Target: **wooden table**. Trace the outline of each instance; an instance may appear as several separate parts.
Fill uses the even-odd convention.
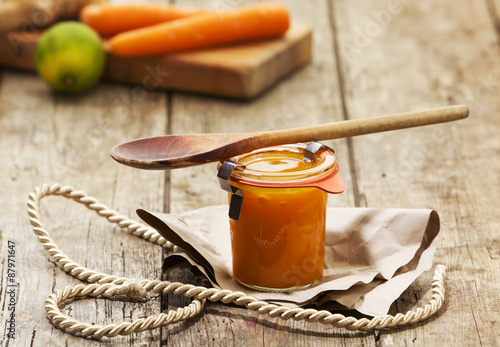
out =
[[[376,2],[359,0],[286,1],[294,21],[312,26],[314,33],[313,62],[292,75],[253,101],[238,101],[157,89],[140,93],[130,86],[104,82],[82,96],[54,95],[34,73],[0,69],[0,152],[2,156],[0,218],[2,272],[0,337],[2,346],[98,346],[121,345],[148,346],[224,346],[295,345],[362,346],[492,346],[500,344],[500,189],[500,101],[498,97],[500,70],[500,0],[416,1],[403,0]],[[239,132],[284,128],[381,115],[462,103],[470,106],[470,118],[459,122],[328,142],[335,148],[347,188],[344,194],[330,198],[330,206],[434,208],[441,216],[441,239],[434,262],[448,266],[447,297],[443,309],[432,319],[407,329],[364,333],[315,324],[265,318],[252,311],[219,303],[208,303],[203,314],[194,319],[159,330],[97,342],[74,337],[50,326],[42,307],[47,296],[55,290],[80,283],[55,266],[34,235],[27,216],[26,197],[39,184],[57,182],[79,188],[120,212],[135,218],[135,208],[177,213],[213,204],[225,204],[226,195],[219,189],[213,164],[174,171],[142,171],[116,164],[107,153],[113,145],[134,138],[172,133],[209,132]],[[162,258],[168,250],[139,239],[113,227],[84,208],[58,198],[43,200],[44,218],[56,242],[73,259],[90,268],[110,274],[201,284],[187,269],[161,275]],[[66,305],[64,312],[80,320],[98,324],[117,323],[183,306],[191,300],[172,295],[151,299],[146,305],[102,300],[87,300]],[[403,312],[428,300],[431,272],[418,279],[393,306],[390,313]],[[7,338],[5,321],[10,318],[8,287],[8,245],[15,245],[16,300],[15,305],[15,340]],[[212,8],[238,6],[244,1],[211,1]],[[201,1],[177,1],[183,4],[205,4]]]

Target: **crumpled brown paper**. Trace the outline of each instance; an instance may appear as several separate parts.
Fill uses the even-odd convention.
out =
[[[164,261],[164,271],[183,262],[188,262],[199,269],[215,287],[244,292],[259,299],[289,306],[302,306],[308,304],[321,304],[331,301],[341,304],[344,308],[356,310],[361,313],[372,316],[386,315],[391,305],[412,282],[423,272],[431,268],[440,224],[437,211],[424,209],[329,208],[327,212],[324,275],[320,280],[307,289],[286,293],[264,292],[254,290],[241,285],[232,276],[231,246],[227,206],[209,206],[177,216],[138,210],[139,216],[167,239],[182,248],[182,252],[172,253]]]

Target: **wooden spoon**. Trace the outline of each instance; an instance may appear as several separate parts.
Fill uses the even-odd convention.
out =
[[[246,133],[217,133],[174,135],[145,138],[135,140],[118,145],[112,148],[111,155],[116,161],[129,166],[144,169],[171,169],[192,166],[225,159],[257,149],[270,146],[302,142],[327,140],[420,126],[457,120],[468,117],[469,109],[463,105],[456,105],[423,111],[398,114],[355,120],[350,120],[312,126],[273,131]]]

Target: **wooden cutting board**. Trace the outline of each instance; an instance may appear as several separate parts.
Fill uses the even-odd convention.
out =
[[[311,60],[312,36],[311,29],[303,25],[294,24],[283,37],[249,43],[156,56],[136,58],[121,58],[109,54],[104,79],[132,84],[150,91],[159,88],[179,90],[234,98],[251,99],[297,68]],[[34,55],[40,33],[30,33],[16,32],[0,36],[0,66],[34,70]]]

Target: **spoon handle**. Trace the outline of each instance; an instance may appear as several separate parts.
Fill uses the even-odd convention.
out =
[[[403,113],[376,117],[354,120],[349,120],[319,125],[280,130],[261,133],[256,136],[266,146],[270,146],[285,143],[290,143],[305,142],[313,140],[318,141],[350,137],[367,134],[402,129],[452,121],[467,118],[469,113],[468,107],[464,105],[456,105],[421,111]]]

